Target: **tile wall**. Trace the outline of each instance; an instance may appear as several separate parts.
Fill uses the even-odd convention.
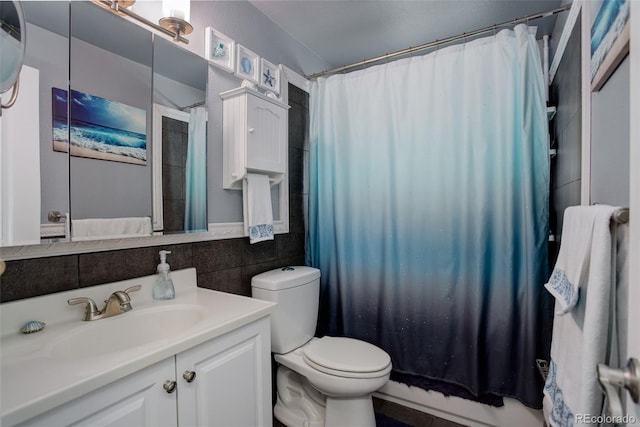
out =
[[[186,165],[188,146],[188,123],[167,117],[162,117],[162,163],[163,197],[163,228],[165,232],[184,232],[186,186]]]

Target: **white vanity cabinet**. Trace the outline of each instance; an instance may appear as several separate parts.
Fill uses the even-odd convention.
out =
[[[279,100],[268,97],[252,89],[242,87],[219,94],[223,100],[223,187],[227,189],[241,189],[244,176],[249,172],[267,174],[275,181],[281,181],[287,170],[288,134],[288,106]]]
[[[20,424],[26,426],[83,426],[87,425],[112,426],[147,426],[152,427],[175,426],[272,426],[271,403],[271,375],[269,318],[265,317],[186,350],[134,373],[70,402]]]

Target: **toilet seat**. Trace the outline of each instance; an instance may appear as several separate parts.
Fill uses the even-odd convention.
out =
[[[363,341],[350,338],[326,336],[322,338],[314,340],[303,349],[303,359],[310,366],[320,371],[331,375],[348,378],[374,378],[388,374],[391,369],[391,359],[387,353],[374,345]]]

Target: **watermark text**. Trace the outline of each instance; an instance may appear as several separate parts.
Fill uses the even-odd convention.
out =
[[[605,415],[577,414],[575,416],[575,423],[578,424],[626,424],[628,425],[637,423],[637,418],[632,415],[615,416]]]

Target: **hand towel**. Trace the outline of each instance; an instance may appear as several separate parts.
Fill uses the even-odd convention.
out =
[[[243,182],[243,208],[245,232],[249,237],[251,244],[267,240],[274,240],[273,223],[273,215],[271,199],[271,190],[268,176],[259,174],[247,174],[246,178]]]
[[[589,264],[592,235],[594,222],[597,214],[595,209],[585,209],[578,206],[566,208],[564,215],[563,228],[561,242],[561,246],[556,263],[548,283],[543,286],[556,298],[557,314],[565,314],[577,304],[580,286],[586,281]]]
[[[561,248],[564,256],[558,260],[555,271],[564,271],[567,278],[573,291],[581,293],[574,306],[567,309],[566,299],[556,297],[556,313],[554,320],[549,373],[544,388],[544,413],[548,415],[548,423],[555,427],[573,426],[576,421],[576,415],[582,414],[601,415],[603,396],[596,379],[596,365],[606,361],[611,330],[610,306],[612,289],[615,285],[615,269],[612,261],[615,256],[615,242],[612,236],[611,216],[619,208],[601,205],[593,206],[570,207],[565,212]],[[565,234],[581,233],[582,239],[575,236],[565,238]]]
[[[131,217],[127,218],[109,218],[103,219],[99,218],[87,219],[79,219],[71,221],[71,232],[73,241],[100,240],[148,236],[152,235],[152,223],[150,217]]]

